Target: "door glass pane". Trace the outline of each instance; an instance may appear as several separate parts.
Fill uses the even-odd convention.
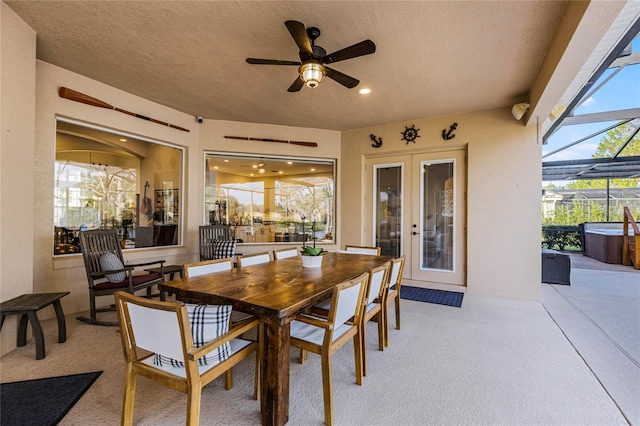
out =
[[[455,208],[454,203],[454,161],[444,162],[421,162],[422,174],[422,226],[421,269],[435,269],[453,271],[453,228]]]
[[[375,242],[376,246],[381,247],[381,254],[387,256],[400,257],[401,237],[402,199],[402,165],[395,166],[375,166],[375,177],[376,181],[375,186]]]

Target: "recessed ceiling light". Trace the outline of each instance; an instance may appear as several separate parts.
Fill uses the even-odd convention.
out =
[[[249,175],[252,177],[255,175],[252,173]]]
[[[214,166],[213,168],[217,170],[218,168],[218,166]]]
[[[316,169],[315,168],[311,168],[310,171],[316,171]]]
[[[253,170],[254,169],[257,169],[259,167],[256,165],[252,165]]]
[[[120,138],[119,141],[122,142],[127,142],[127,139],[125,138]]]
[[[283,171],[278,171],[279,174],[283,174]]]
[[[287,161],[288,166],[289,165],[292,165],[294,163],[291,161]]]
[[[371,91],[371,89],[367,88],[363,88],[359,90],[359,93],[362,94],[369,94]]]
[[[227,163],[230,161],[227,159],[222,160],[226,163]]]

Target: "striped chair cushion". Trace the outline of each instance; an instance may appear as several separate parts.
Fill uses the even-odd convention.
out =
[[[219,259],[231,257],[235,256],[236,242],[235,240],[224,240],[226,241],[219,240],[214,241],[214,248],[213,253],[214,259]]]
[[[201,305],[187,304],[187,309],[195,348],[199,347],[227,332],[229,328],[229,320],[232,309],[232,305]],[[229,343],[227,342],[198,360],[198,365],[214,365],[228,358],[231,353],[231,348]],[[184,362],[159,354],[154,354],[153,364],[161,366],[184,367]]]
[[[114,253],[108,252],[101,255],[99,259],[99,264],[102,271],[106,271],[121,270],[125,268],[121,260]],[[108,281],[112,283],[118,283],[126,279],[126,272],[119,272],[112,274],[106,274],[105,276]]]

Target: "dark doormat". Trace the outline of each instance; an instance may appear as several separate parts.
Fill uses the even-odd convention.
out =
[[[46,426],[58,424],[62,419],[103,372],[103,371],[88,373],[7,383],[0,384],[0,425],[5,426],[24,426],[29,425]]]
[[[438,304],[455,307],[461,307],[464,293],[422,288],[402,285],[400,289],[400,297],[404,299],[424,302]]]

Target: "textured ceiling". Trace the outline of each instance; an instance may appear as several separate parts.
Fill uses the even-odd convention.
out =
[[[278,1],[168,1],[5,1],[37,34],[37,58],[186,113],[204,118],[344,130],[432,116],[502,107],[523,100],[532,86],[565,6],[565,1],[465,1],[460,2]],[[377,53],[333,64],[332,68],[361,80],[359,87],[350,90],[327,78],[317,89],[304,88],[295,94],[286,91],[297,76],[297,66],[250,65],[244,61],[248,57],[298,61],[298,49],[283,22],[290,19],[321,28],[322,35],[315,43],[332,52],[366,39],[374,40]],[[372,93],[366,96],[357,93],[361,87],[371,88]]]

